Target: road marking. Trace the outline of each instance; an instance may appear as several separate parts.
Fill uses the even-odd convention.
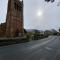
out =
[[[42,59],[39,60],[46,60],[42,58]]]
[[[45,47],[45,49],[50,50],[51,50],[53,49],[49,47]]]
[[[47,44],[47,43],[52,41],[52,40],[56,39],[54,36],[53,39],[52,37],[50,41],[50,39],[47,41],[43,42],[39,44],[36,44],[32,46],[26,48],[33,49],[34,49],[43,45]]]

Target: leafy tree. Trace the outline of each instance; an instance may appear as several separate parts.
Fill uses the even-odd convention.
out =
[[[24,33],[27,33],[26,29],[24,29]]]
[[[56,0],[45,0],[45,2],[52,2],[52,3]],[[60,0],[57,4],[57,6],[60,6]]]
[[[51,2],[49,1],[53,2],[56,0],[45,0],[47,2]]]
[[[60,28],[59,31],[60,33]]]

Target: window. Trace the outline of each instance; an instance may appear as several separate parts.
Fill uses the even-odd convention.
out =
[[[22,9],[22,7],[16,3],[14,3],[15,7],[15,8],[17,11],[21,11]]]

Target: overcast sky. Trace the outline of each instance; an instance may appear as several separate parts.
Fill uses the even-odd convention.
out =
[[[53,3],[50,2],[48,3],[43,0],[24,0],[24,28],[27,29],[37,29],[42,30],[51,29],[55,28],[53,29],[58,29],[60,26],[60,5],[58,8],[57,4],[59,1],[60,0],[55,0],[55,2]],[[6,20],[7,6],[8,0],[0,0],[0,23],[7,21]],[[41,12],[43,14],[39,16],[38,16],[38,12]]]

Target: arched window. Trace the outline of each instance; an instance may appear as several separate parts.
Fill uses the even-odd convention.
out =
[[[15,35],[17,38],[19,35],[19,30],[17,28]]]
[[[22,8],[21,4],[17,4],[16,2],[14,3],[15,9],[15,10],[20,11],[22,10]]]

